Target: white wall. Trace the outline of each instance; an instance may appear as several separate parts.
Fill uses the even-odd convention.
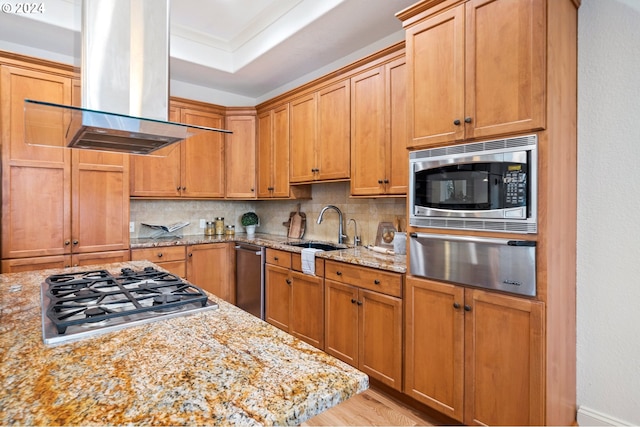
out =
[[[636,0],[583,0],[579,12],[578,135],[578,189],[577,378],[578,422],[582,425],[640,425],[640,267],[640,178],[636,175],[640,169],[640,32],[640,2]]]

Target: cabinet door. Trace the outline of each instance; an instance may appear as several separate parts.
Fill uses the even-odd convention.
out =
[[[325,279],[325,351],[329,354],[355,367],[358,366],[358,293],[358,288],[333,281]]]
[[[251,199],[256,197],[256,117],[253,115],[244,115],[242,116],[230,116],[226,117],[226,128],[234,133],[225,135],[225,150],[226,186],[225,195],[229,198],[234,198]]]
[[[14,273],[32,271],[56,268],[65,268],[71,265],[71,255],[60,255],[58,256],[49,256],[29,258],[22,258],[2,260],[1,263],[1,273]]]
[[[235,271],[232,245],[228,243],[208,244],[192,245],[187,247],[187,280],[195,285],[213,294],[230,303],[235,303],[235,284],[234,273]]]
[[[322,180],[349,179],[350,174],[350,85],[348,80],[330,86],[318,91],[317,104],[318,117],[317,121],[316,160],[316,167],[319,171],[315,179]]]
[[[290,149],[289,145],[290,141],[289,134],[289,104],[284,105],[273,110],[272,159],[272,197],[284,198],[289,197],[290,193],[289,178],[289,169]]]
[[[543,370],[544,304],[539,302],[477,290],[466,290],[465,299],[467,311],[465,315],[465,424],[504,425],[542,425],[544,421],[543,388],[544,379],[540,374]]]
[[[406,306],[405,329],[406,342],[405,361],[405,393],[415,399],[458,421],[463,420],[464,376],[464,311],[462,307],[464,300],[464,289],[457,286],[406,276]]]
[[[72,261],[71,260],[72,266],[97,265],[95,266],[106,264],[120,262],[125,262],[130,260],[130,250],[121,250],[119,251],[111,251],[91,253],[75,254],[71,255]]]
[[[389,134],[385,151],[387,158],[387,171],[385,175],[389,182],[385,184],[385,193],[390,194],[406,195],[408,184],[408,136],[407,128],[408,124],[407,103],[407,72],[406,61],[404,57],[385,65],[386,83],[386,114],[385,123],[389,123]]]
[[[71,105],[71,78],[51,73],[22,69],[17,67],[1,66],[0,71],[0,95],[2,154],[2,258],[16,258],[70,254],[71,224],[70,219],[71,193],[70,150],[55,147],[32,146],[25,143],[24,98]],[[62,147],[64,143],[61,115],[44,113],[36,121],[42,125],[34,131],[36,139],[43,138]]]
[[[203,197],[220,198],[224,197],[225,170],[224,165],[224,141],[222,133],[214,132],[207,132],[189,138],[181,143],[181,169],[182,197]],[[220,114],[192,109],[184,108],[181,112],[181,122],[183,123],[215,128],[222,128],[223,118]]]
[[[402,299],[371,291],[360,289],[358,302],[360,306],[359,319],[359,338],[360,342],[359,355],[359,369],[389,386],[397,390],[402,390]]]
[[[351,80],[351,96],[352,100],[351,113],[351,151],[352,155],[351,166],[351,195],[372,195],[384,193],[384,182],[387,157],[386,153],[385,96],[385,70],[383,66],[354,76]]]
[[[129,248],[129,156],[123,154],[82,150],[73,150],[72,155],[72,252],[77,253],[83,253],[105,251],[125,250]]]
[[[289,333],[306,342],[320,349],[324,349],[324,279],[321,277],[316,277],[293,271],[291,271],[291,277],[293,281],[291,289],[291,317]]]
[[[473,0],[466,4],[466,55],[465,116],[472,120],[466,125],[466,138],[478,138],[545,128],[545,124],[546,44],[545,10],[546,2],[534,0],[511,1]]]
[[[181,192],[180,172],[181,158],[181,152],[180,147],[182,143],[177,143],[162,149],[150,156],[146,156],[130,155],[130,196],[155,197],[179,197]],[[180,122],[180,114],[178,109],[174,107],[170,107],[169,114],[169,120],[175,122]]]
[[[290,321],[290,289],[292,281],[289,275],[289,268],[285,268],[269,264],[265,265],[265,320],[269,323],[287,332],[289,331]]]
[[[316,153],[315,155],[317,137],[316,133],[317,123],[316,94],[314,93],[291,101],[290,106],[290,174],[289,178],[291,183],[313,181],[316,175]]]
[[[272,180],[273,174],[273,165],[274,161],[273,156],[273,112],[270,110],[258,115],[257,124],[257,194],[258,198],[269,198],[272,194],[273,184]],[[288,176],[288,172],[286,169],[284,174]]]
[[[465,44],[464,5],[461,5],[422,21],[406,31],[406,53],[408,69],[408,88],[409,98],[408,109],[410,124],[410,146],[414,147],[439,144],[464,138],[464,79],[465,63],[464,52]]]

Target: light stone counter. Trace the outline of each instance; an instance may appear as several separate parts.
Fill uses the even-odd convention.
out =
[[[53,269],[35,272],[0,274],[0,425],[16,424],[27,425],[275,425],[298,424],[368,388],[368,377],[350,366],[213,296],[220,309],[151,323],[52,347],[43,344],[41,327],[40,284],[46,276],[70,271]],[[74,271],[104,269],[117,273],[124,267],[139,269],[154,264],[144,261],[75,268]]]
[[[167,238],[159,239],[143,238],[131,239],[130,245],[132,249],[141,248],[212,243],[220,243],[229,241],[244,242],[266,247],[300,253],[302,248],[285,244],[289,242],[299,242],[305,240],[290,239],[284,236],[256,233],[251,239],[245,233],[238,233],[233,236],[220,236],[186,235],[181,238]],[[401,273],[406,273],[406,255],[390,255],[378,253],[362,247],[354,247],[341,250],[316,252],[316,257],[328,259],[375,268]]]

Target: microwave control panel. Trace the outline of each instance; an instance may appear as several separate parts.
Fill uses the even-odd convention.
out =
[[[517,207],[526,206],[527,200],[527,176],[526,172],[522,170],[522,165],[510,165],[507,171],[505,171],[503,180],[505,184],[504,200],[506,208],[511,207]]]

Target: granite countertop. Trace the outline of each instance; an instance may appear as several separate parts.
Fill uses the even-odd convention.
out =
[[[173,237],[156,239],[148,238],[139,238],[131,239],[130,244],[131,249],[198,244],[232,242],[244,242],[266,247],[300,253],[302,248],[289,245],[286,242],[299,242],[307,240],[290,239],[285,236],[257,233],[251,238],[243,233],[237,233],[233,236],[220,236],[186,235],[180,238]],[[316,252],[316,257],[365,266],[400,273],[406,273],[406,255],[391,255],[375,252],[362,246],[347,248],[343,250],[326,251]]]
[[[52,347],[43,344],[41,324],[40,284],[48,275],[69,272],[68,268],[0,275],[0,364],[0,424],[43,425],[277,425],[298,424],[368,388],[368,378],[365,374],[224,301],[214,296],[209,297],[220,305],[218,309],[154,322]],[[79,267],[73,271],[104,269],[117,273],[123,266],[137,270],[153,264],[146,260],[97,266]]]

